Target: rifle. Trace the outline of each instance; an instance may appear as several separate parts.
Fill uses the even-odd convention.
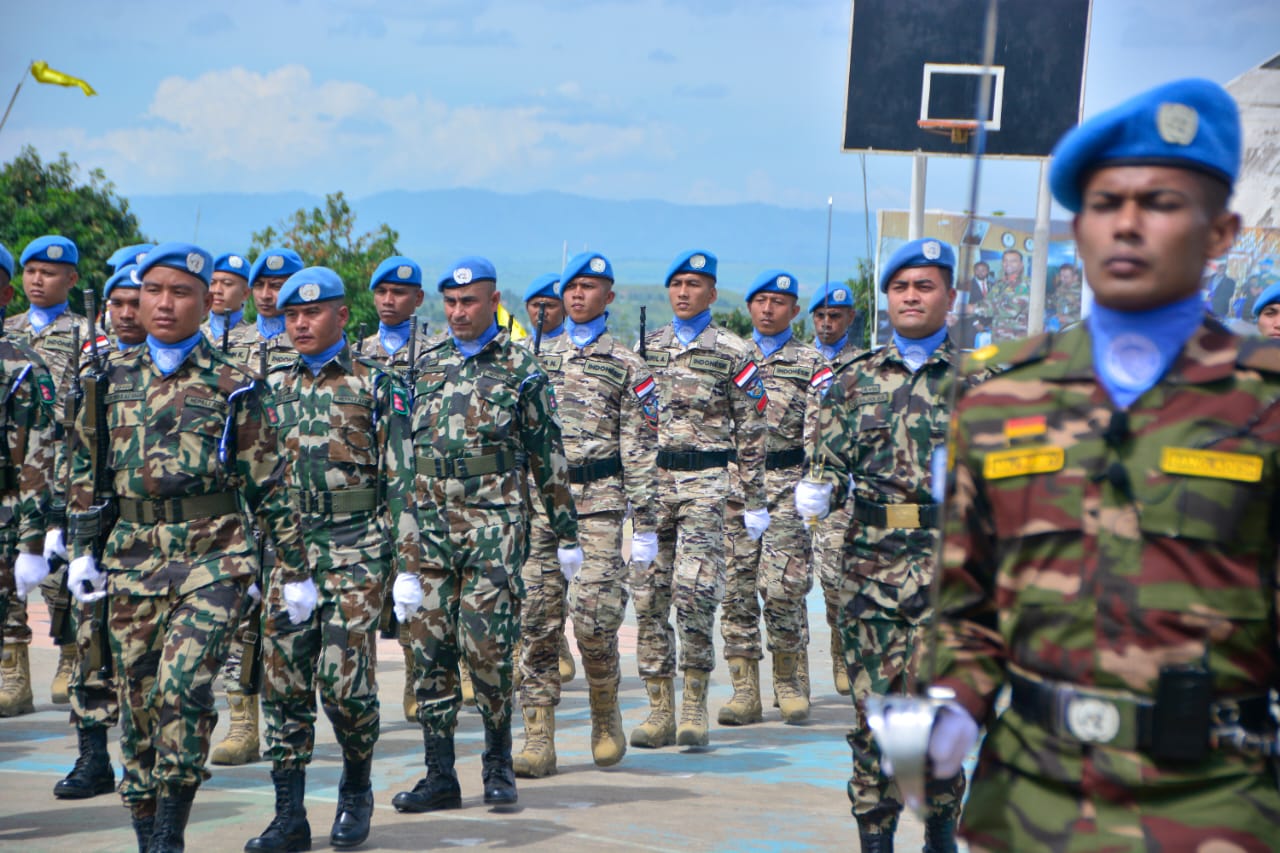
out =
[[[4,327],[6,314],[7,310],[7,306],[3,306],[5,307],[0,307],[0,338],[4,337]]]
[[[224,328],[222,338],[221,350],[226,355],[229,351],[229,339],[231,311],[227,311],[223,313],[224,323]]]
[[[67,528],[67,502],[71,486],[73,461],[75,450],[75,425],[84,397],[84,392],[80,379],[80,356],[81,352],[80,329],[77,324],[72,326],[71,349],[71,359],[68,368],[71,378],[71,382],[64,405],[64,415],[61,423],[65,472],[60,499],[54,500],[50,507],[49,524]],[[51,572],[61,572],[56,594],[48,602],[50,620],[50,636],[57,645],[75,641],[71,623],[71,595],[68,587],[64,561],[55,556],[58,566],[51,565]]]
[[[362,355],[363,343],[365,335],[366,325],[363,323],[359,325],[357,332],[357,341],[354,349],[357,355]]]
[[[640,306],[638,355],[643,359],[647,358],[646,335],[646,306]]]
[[[539,353],[541,340],[543,335],[543,331],[545,315],[545,303],[540,302],[538,309],[533,351],[536,356]]]
[[[394,612],[394,602],[392,596],[392,584],[388,583],[384,589],[384,599],[379,622],[379,631],[381,639],[392,639],[398,637],[402,629],[407,630],[407,626],[400,626]],[[418,318],[415,314],[410,319],[409,337],[407,355],[408,365],[404,375],[408,387],[407,391],[411,408],[416,380],[416,356],[418,333]],[[380,463],[379,468],[376,494],[379,507],[383,506],[385,484],[382,477],[383,467]],[[389,373],[387,387],[388,398],[392,393],[393,377],[395,373]]]
[[[259,527],[253,514],[249,512],[249,529],[256,542],[259,561],[259,571],[257,582],[261,598],[242,618],[242,623],[246,626],[243,632],[243,646],[240,668],[239,684],[244,694],[255,695],[260,691],[262,674],[261,651],[261,629],[263,606],[267,593],[270,567],[274,565],[274,548],[267,533]],[[268,343],[261,339],[258,346],[259,368],[259,382],[261,386],[261,401],[265,401],[267,390],[267,375],[269,367]]]

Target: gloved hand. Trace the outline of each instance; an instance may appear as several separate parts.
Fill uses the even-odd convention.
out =
[[[422,607],[423,593],[419,578],[415,575],[408,573],[400,573],[393,584],[392,598],[394,611],[397,618],[402,624],[407,624],[411,617]]]
[[[261,600],[261,589],[256,581],[251,584],[247,591],[247,594],[252,601],[255,607]]]
[[[50,572],[48,561],[40,555],[21,552],[17,556],[14,566],[16,589],[16,595],[20,599],[25,601],[30,591],[36,588],[39,584]]]
[[[567,581],[572,581],[580,569],[584,560],[584,554],[581,547],[576,545],[570,548],[557,547],[557,558],[560,564],[561,571]]]
[[[631,543],[631,551],[630,558],[632,562],[641,565],[647,565],[656,559],[658,547],[658,540],[656,532],[651,531],[633,533]]]
[[[98,601],[106,596],[106,574],[97,568],[94,558],[89,554],[72,560],[68,569],[68,587],[74,597],[82,603],[90,603]],[[89,584],[90,589],[87,593],[84,589],[85,582]]]
[[[286,610],[291,621],[296,624],[304,623],[310,618],[316,607],[318,600],[318,591],[313,579],[309,577],[305,580],[286,583],[283,587],[283,596]]]
[[[64,560],[68,559],[68,553],[65,546],[64,531],[60,528],[55,527],[46,532],[43,549],[43,556],[46,561],[51,559],[56,556]]]
[[[744,512],[743,521],[749,537],[751,541],[759,540],[768,528],[771,520],[767,508],[762,508],[754,510],[748,510]]]
[[[801,479],[797,484],[795,491],[795,506],[798,514],[805,520],[824,518],[829,514],[833,487],[830,482]]]
[[[960,772],[965,758],[977,742],[980,727],[964,707],[951,700],[940,709],[934,721],[928,746],[928,754],[932,764],[932,774],[935,779],[950,779]]]

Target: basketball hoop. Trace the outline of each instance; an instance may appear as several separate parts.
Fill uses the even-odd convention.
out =
[[[931,133],[950,137],[950,142],[954,144],[964,144],[968,142],[970,133],[977,130],[979,122],[975,120],[947,119],[920,119],[916,122],[920,128]]]

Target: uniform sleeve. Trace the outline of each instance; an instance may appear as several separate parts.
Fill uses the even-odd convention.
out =
[[[832,384],[816,405],[815,432],[815,463],[811,468],[810,476],[833,485],[833,499],[838,506],[847,501],[850,476],[853,470],[856,434],[847,410],[847,392],[842,382],[837,381]]]
[[[267,423],[267,401],[257,395],[247,395],[239,400],[235,410],[237,439],[236,469],[243,483],[250,510],[257,516],[259,525],[270,537],[276,548],[277,571],[284,583],[306,580],[311,576],[311,567],[302,536],[300,515],[288,497],[284,479],[287,454],[282,453],[277,431]]]
[[[622,461],[624,489],[632,509],[633,529],[640,532],[655,531],[657,523],[656,509],[657,481],[656,457],[658,445],[658,415],[660,408],[659,387],[646,368],[633,366],[629,373],[628,388],[623,391],[623,399],[620,415],[620,453]]]
[[[766,507],[767,503],[764,481],[768,426],[764,413],[769,401],[755,361],[747,360],[739,368],[732,379],[733,386],[730,390],[731,415],[734,423],[734,435],[739,473],[746,510],[754,510]]]
[[[563,448],[560,425],[554,414],[553,392],[544,373],[536,372],[524,380],[519,389],[519,402],[521,443],[526,453],[535,484],[542,500],[550,527],[556,534],[563,548],[577,544],[578,536],[576,508],[569,487],[568,464]]]
[[[419,569],[420,545],[415,503],[412,499],[416,472],[412,448],[412,435],[407,391],[396,384],[388,374],[379,374],[381,378],[377,390],[380,400],[389,401],[379,423],[382,472],[382,489],[387,528],[393,538],[394,572],[387,576],[404,572],[417,573]]]
[[[30,370],[13,394],[11,400],[12,421],[15,428],[11,437],[12,459],[18,470],[18,550],[30,553],[40,553],[46,523],[47,503],[54,486],[54,464],[57,447],[55,440],[55,418],[52,380],[43,364],[33,363]]]
[[[69,427],[75,434],[62,443],[60,459],[66,459],[65,452],[67,444],[73,449],[67,463],[70,467],[70,484],[66,498],[68,516],[87,511],[93,502],[93,487],[92,452],[87,438],[90,422],[94,416],[88,406],[82,404]],[[66,545],[71,559],[91,554],[92,543],[67,537]]]

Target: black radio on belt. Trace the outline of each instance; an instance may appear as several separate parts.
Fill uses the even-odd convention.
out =
[[[1151,756],[1157,760],[1194,762],[1202,760],[1208,754],[1212,698],[1212,677],[1208,670],[1200,664],[1162,666],[1159,672],[1152,721]]]

